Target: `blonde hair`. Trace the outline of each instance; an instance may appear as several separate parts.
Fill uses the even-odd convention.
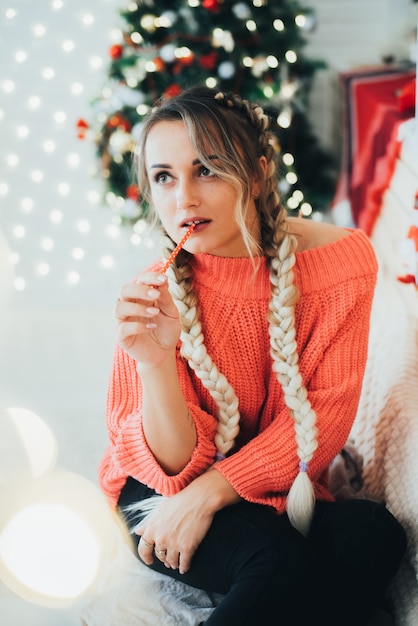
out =
[[[295,325],[295,306],[299,296],[293,273],[297,240],[287,229],[286,213],[278,194],[278,179],[273,136],[269,129],[269,121],[262,108],[235,95],[227,94],[206,88],[192,88],[156,108],[145,123],[138,153],[143,153],[149,130],[158,122],[164,120],[182,120],[188,129],[191,141],[202,163],[206,164],[208,154],[217,154],[221,163],[219,171],[212,161],[206,165],[237,188],[239,201],[236,208],[236,218],[249,251],[255,250],[245,223],[245,217],[255,179],[259,182],[260,194],[256,201],[261,227],[261,246],[270,270],[271,292],[268,319],[273,369],[283,390],[285,402],[293,419],[299,460],[299,471],[289,491],[287,502],[287,513],[292,524],[305,535],[308,531],[315,503],[313,486],[308,475],[308,466],[317,447],[316,415],[311,406],[299,369]],[[188,253],[182,250],[168,272],[169,288],[178,309],[182,327],[181,337],[183,354],[192,369],[213,398],[219,409],[218,424],[215,442],[219,458],[223,458],[232,450],[239,428],[239,403],[234,389],[213,362],[206,349],[199,315],[198,300],[193,288],[193,277]],[[141,192],[150,200],[145,164],[139,160],[138,171]],[[167,258],[176,245],[167,235],[163,255]],[[266,173],[262,172],[259,161],[262,156],[267,160]]]

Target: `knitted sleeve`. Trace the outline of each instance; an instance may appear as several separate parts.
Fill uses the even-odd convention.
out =
[[[332,499],[326,487],[325,475],[328,465],[345,444],[355,417],[359,400],[367,355],[369,321],[375,283],[375,273],[370,273],[345,282],[327,291],[315,291],[302,300],[296,313],[298,348],[300,359],[300,369],[308,391],[308,396],[317,417],[317,436],[318,446],[309,465],[309,475],[313,481],[318,499]],[[217,464],[217,468],[244,499],[253,502],[272,505],[279,511],[284,511],[287,494],[299,470],[299,461],[296,450],[294,422],[281,396],[277,394],[277,381],[272,379],[269,385],[266,410],[270,402],[276,402],[275,418],[261,430],[260,434],[234,454]]]
[[[178,492],[196,477],[205,471],[213,462],[216,452],[214,437],[216,426],[216,419],[200,409],[198,400],[189,381],[189,377],[185,370],[187,366],[182,360],[178,359],[179,374],[191,414],[195,421],[197,433],[197,444],[189,462],[182,472],[173,476],[166,474],[155,459],[144,437],[141,415],[142,395],[140,378],[137,373],[135,361],[120,348],[116,347],[108,389],[107,402],[107,427],[110,444],[99,468],[99,478],[102,489],[111,501],[115,502],[127,476],[131,476],[153,488],[160,494],[168,496]]]

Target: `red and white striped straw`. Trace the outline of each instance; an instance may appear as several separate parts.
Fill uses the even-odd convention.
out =
[[[195,223],[192,223],[180,241],[172,252],[167,260],[163,266],[159,271],[159,273],[164,274],[173,262],[176,257],[180,251],[183,247],[185,243],[192,233],[196,225]]]

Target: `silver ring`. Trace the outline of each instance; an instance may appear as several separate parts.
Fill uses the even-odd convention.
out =
[[[154,550],[158,557],[164,558],[166,556],[167,552],[167,550],[160,550],[156,549]]]
[[[141,536],[141,541],[145,546],[145,547],[149,548],[149,549],[154,547],[155,544],[152,544],[148,542],[142,537]]]

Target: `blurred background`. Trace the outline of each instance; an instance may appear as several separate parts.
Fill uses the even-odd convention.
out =
[[[138,211],[117,202],[103,160],[106,150],[102,145],[97,159],[97,139],[103,137],[103,125],[126,101],[109,109],[112,81],[108,71],[120,61],[115,46],[126,46],[119,9],[135,11],[135,3],[109,0],[4,0],[0,9],[0,233],[0,409],[19,406],[33,411],[43,419],[57,439],[57,464],[96,483],[97,466],[106,443],[105,416],[106,389],[114,343],[113,305],[121,285],[158,255],[158,241]],[[305,31],[304,57],[323,61],[312,76],[312,87],[303,112],[316,138],[333,163],[329,203],[323,203],[309,215],[315,219],[333,219],[333,198],[343,164],[344,140],[344,110],[340,76],[359,67],[400,68],[408,72],[416,59],[416,4],[408,0],[313,0],[307,2],[307,13],[313,20]],[[57,611],[36,606],[0,587],[0,619],[2,626],[26,625],[65,626],[79,623],[74,610]],[[126,153],[126,147],[115,141],[110,157],[116,165]],[[236,12],[245,11],[245,3],[235,2]],[[216,10],[216,3],[205,3],[209,11]],[[353,223],[348,212],[342,220]]]

